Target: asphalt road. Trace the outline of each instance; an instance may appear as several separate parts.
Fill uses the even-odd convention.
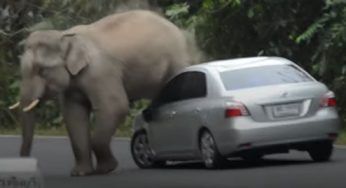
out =
[[[323,163],[313,163],[306,152],[292,152],[288,154],[272,155],[265,157],[265,160],[259,164],[249,164],[237,159],[230,161],[226,169],[220,170],[206,170],[200,162],[176,164],[163,169],[142,170],[137,168],[132,160],[129,150],[129,141],[126,139],[114,139],[112,146],[114,152],[120,162],[120,166],[118,170],[112,174],[100,176],[78,177],[79,178],[69,176],[70,169],[73,165],[73,158],[71,148],[68,139],[64,138],[36,138],[34,145],[33,156],[38,159],[41,170],[43,174],[46,187],[51,188],[71,187],[76,188],[101,188],[114,187],[125,188],[136,187],[145,188],[158,187],[162,188],[171,187],[177,188],[182,187],[215,188],[219,187],[236,188],[247,188],[251,187],[258,188],[284,187],[291,188],[296,188],[301,187],[308,188],[312,187],[321,188],[325,187],[332,188],[338,187],[342,188],[346,188],[346,149],[336,148],[331,162]],[[17,157],[20,141],[19,137],[0,137],[0,158],[11,157]]]

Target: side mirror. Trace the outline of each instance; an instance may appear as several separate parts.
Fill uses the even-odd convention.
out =
[[[151,107],[146,108],[145,110],[143,110],[142,114],[145,121],[148,122],[152,121],[154,118],[154,109]]]

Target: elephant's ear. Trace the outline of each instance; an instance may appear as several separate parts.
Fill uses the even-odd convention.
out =
[[[87,52],[87,49],[81,38],[78,35],[74,34],[65,34],[62,38],[62,44],[63,58],[65,59],[66,65],[67,70],[73,75],[76,75],[88,65],[90,61],[90,59]]]

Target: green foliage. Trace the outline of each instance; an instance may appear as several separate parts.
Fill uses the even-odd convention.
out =
[[[190,15],[189,8],[190,10],[191,6],[185,2],[186,3],[180,3],[169,6],[167,8],[165,11],[165,16],[166,16],[173,22],[178,26],[187,30],[194,34],[195,32],[195,28],[197,24],[202,22],[202,17],[195,15]]]
[[[305,43],[305,45],[315,45],[315,50],[312,55],[311,60],[313,67],[313,72],[324,82],[328,84],[330,88],[336,92],[337,98],[341,113],[345,114],[346,99],[344,97],[346,94],[346,58],[345,54],[346,46],[346,1],[330,1],[325,1],[325,5],[322,16],[317,19],[300,35],[295,39],[298,44]]]
[[[132,132],[132,123],[135,116],[137,115],[144,109],[149,105],[150,101],[146,100],[140,100],[136,102],[135,102],[132,104],[130,112],[122,126],[119,127],[117,135],[127,136],[131,136]]]
[[[165,15],[178,26],[184,28],[190,29],[193,27],[190,27],[191,23],[190,24],[192,18],[188,19],[189,13],[188,15],[190,6],[185,2],[185,3],[174,4],[168,7],[169,8],[165,11]]]
[[[304,41],[310,41],[315,34],[321,30],[329,19],[329,15],[325,15],[325,16],[319,19],[311,25],[308,28],[305,32],[300,35],[295,39],[296,43],[302,43]]]
[[[182,21],[183,16],[189,15],[188,14],[189,5],[186,3],[181,3],[179,4],[174,4],[167,9],[165,15],[168,16],[169,19],[177,22]]]

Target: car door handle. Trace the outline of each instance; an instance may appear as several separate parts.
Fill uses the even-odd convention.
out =
[[[176,114],[176,111],[171,111],[168,115],[169,118],[173,118]]]
[[[200,113],[201,111],[201,109],[199,108],[197,108],[195,109],[194,110],[195,113]]]

